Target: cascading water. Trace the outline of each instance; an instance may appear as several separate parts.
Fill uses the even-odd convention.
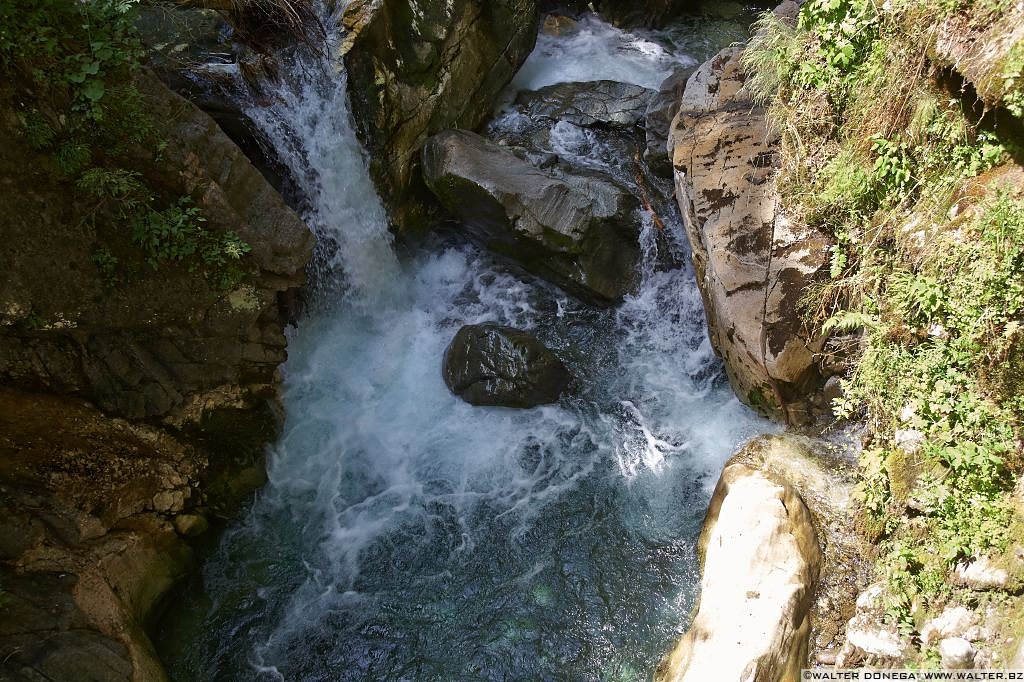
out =
[[[269,456],[269,482],[246,515],[228,528],[182,607],[165,623],[160,644],[174,680],[645,680],[688,616],[698,578],[693,545],[718,468],[740,440],[764,427],[732,397],[706,339],[701,301],[688,266],[658,267],[658,242],[682,253],[686,246],[679,225],[670,221],[661,240],[649,215],[642,216],[645,265],[641,290],[614,310],[592,310],[542,283],[515,274],[470,244],[443,237],[403,258],[397,256],[349,119],[343,77],[310,56],[298,55],[270,104],[250,110],[310,202],[306,217],[319,239],[319,298],[291,336],[284,391],[286,428]],[[487,320],[531,329],[567,361],[581,387],[557,405],[521,411],[468,406],[448,393],[441,376],[442,352],[460,325]]]

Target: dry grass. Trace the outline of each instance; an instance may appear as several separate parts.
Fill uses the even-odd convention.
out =
[[[168,4],[180,7],[214,10],[220,13],[235,29],[240,39],[256,49],[265,52],[289,42],[302,42],[315,43],[322,42],[325,32],[309,0],[159,0],[155,4]]]

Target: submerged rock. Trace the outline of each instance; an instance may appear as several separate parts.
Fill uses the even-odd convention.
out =
[[[798,679],[800,669],[806,666],[811,626],[811,605],[823,560],[812,515],[795,486],[779,472],[788,470],[788,456],[796,452],[786,439],[768,437],[753,442],[726,464],[717,486],[697,545],[703,567],[700,602],[693,624],[655,673],[656,682],[703,682],[714,679],[766,682]],[[794,470],[801,481],[814,466],[798,457],[805,465]]]
[[[779,137],[768,128],[763,109],[755,105],[745,87],[745,75],[738,61],[744,48],[731,46],[701,66],[688,81],[670,137],[677,197],[691,243],[697,279],[705,304],[711,342],[724,361],[731,384],[741,400],[768,415],[794,424],[811,420],[811,400],[822,381],[815,357],[823,343],[805,328],[799,302],[806,291],[827,273],[830,243],[826,235],[786,218],[775,185]]]
[[[526,269],[557,284],[581,298],[600,304],[614,303],[633,290],[637,282],[640,251],[638,242],[639,222],[636,213],[640,203],[627,189],[608,178],[563,168],[543,171],[504,147],[465,130],[449,130],[430,138],[423,151],[424,179],[445,208],[466,224],[486,247],[516,260]]]
[[[559,359],[529,332],[495,324],[465,325],[457,333],[445,353],[443,374],[445,381],[451,391],[473,405],[527,408],[556,401],[569,384],[571,375]]]

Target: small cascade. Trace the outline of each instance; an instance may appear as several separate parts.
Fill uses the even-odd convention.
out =
[[[701,304],[678,219],[657,226],[650,213],[641,215],[644,267],[640,291],[613,310],[593,310],[542,282],[522,276],[462,239],[442,236],[399,258],[348,114],[344,79],[329,51],[289,55],[277,90],[247,109],[308,198],[307,220],[319,239],[316,302],[291,335],[283,399],[286,415],[283,433],[269,455],[269,482],[246,514],[229,526],[182,605],[165,624],[160,643],[174,680],[646,680],[692,608],[698,576],[694,543],[718,469],[739,441],[764,427],[733,398],[708,342]],[[450,394],[441,379],[444,348],[461,325],[490,321],[530,329],[560,354],[579,379],[580,390],[556,404],[526,411],[470,407]],[[662,55],[648,64],[660,74]]]

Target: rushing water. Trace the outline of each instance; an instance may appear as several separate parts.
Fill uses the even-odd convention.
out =
[[[698,577],[693,545],[717,471],[738,442],[763,426],[733,399],[707,341],[701,301],[685,258],[686,244],[677,222],[670,221],[661,240],[647,215],[641,239],[646,256],[641,290],[614,310],[591,310],[543,283],[516,274],[457,237],[442,237],[401,257],[393,250],[385,218],[349,120],[343,77],[299,54],[272,103],[250,111],[308,198],[307,220],[319,238],[319,298],[291,337],[284,389],[285,428],[269,456],[269,482],[245,515],[228,528],[161,634],[160,648],[175,680],[645,680],[688,618]],[[442,352],[460,324],[493,321],[532,329],[563,357],[579,380],[576,391],[556,405],[527,410],[471,407],[452,396],[441,381]],[[527,82],[620,76],[596,59],[553,75],[540,52],[528,65]],[[653,50],[629,68],[653,83],[666,71],[666,53]],[[622,33],[591,20],[590,29],[619,40]]]

